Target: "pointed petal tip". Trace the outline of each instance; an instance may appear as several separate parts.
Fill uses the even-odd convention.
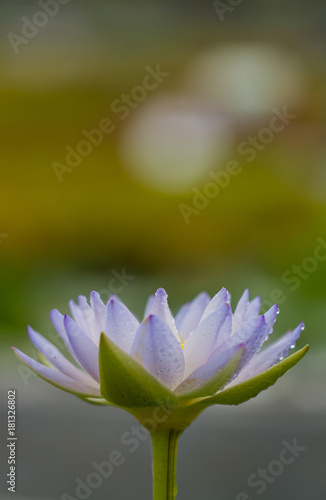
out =
[[[68,314],[64,314],[63,319],[63,323],[65,328],[70,324],[72,323],[70,322],[74,322],[70,317]]]
[[[27,325],[27,332],[31,341],[33,342],[33,338],[38,335],[36,331],[29,325]]]
[[[86,296],[80,295],[77,298],[78,302],[78,306],[82,309],[88,308],[86,307],[89,305]]]
[[[49,314],[50,319],[52,323],[57,319],[55,318],[59,316],[62,317],[62,315],[58,309],[56,308],[55,308],[51,310]]]

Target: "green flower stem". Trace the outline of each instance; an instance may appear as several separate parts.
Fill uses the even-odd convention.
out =
[[[176,477],[177,447],[179,438],[183,431],[184,430],[166,429],[158,429],[151,433],[153,449],[153,500],[175,500],[177,492]]]

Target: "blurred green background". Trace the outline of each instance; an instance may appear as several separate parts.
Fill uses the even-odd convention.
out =
[[[325,3],[240,1],[236,7],[224,2],[121,1],[89,2],[80,0],[58,4],[49,15],[36,1],[1,2],[0,79],[1,174],[0,209],[0,318],[3,367],[17,364],[9,347],[14,344],[28,352],[26,324],[47,335],[53,331],[48,314],[53,307],[68,313],[67,300],[97,289],[105,299],[114,291],[140,317],[147,297],[160,286],[167,290],[172,311],[204,289],[214,295],[223,285],[231,292],[234,306],[245,288],[262,298],[264,309],[278,300],[281,312],[273,335],[277,336],[304,320],[306,328],[299,345],[312,344],[304,373],[317,377],[321,388],[325,384],[326,224],[326,70]],[[209,190],[210,172],[221,176],[231,159],[238,163],[239,175],[231,175],[226,186]],[[105,118],[111,121],[114,131],[104,134],[98,145],[80,144]],[[279,132],[271,131],[270,122],[276,110],[294,115],[285,125],[278,119]],[[74,150],[76,166],[66,163],[67,152]],[[165,76],[145,79],[159,67]],[[193,211],[184,218],[180,205]],[[58,163],[66,167],[58,175]]]
[[[48,312],[52,307],[66,308],[68,298],[108,288],[113,270],[135,276],[118,294],[141,316],[145,297],[160,285],[168,289],[172,310],[204,288],[211,294],[226,285],[236,302],[245,287],[269,302],[274,289],[283,291],[278,328],[280,332],[305,319],[306,338],[323,347],[326,262],[310,263],[296,291],[282,278],[285,272],[314,254],[318,237],[326,241],[325,100],[325,35],[321,19],[325,8],[322,3],[297,9],[294,2],[267,7],[253,1],[224,12],[211,2],[98,2],[92,6],[83,1],[66,3],[43,27],[27,28],[23,16],[31,22],[35,13],[43,10],[33,2],[2,3],[1,72],[0,90],[1,110],[1,218],[0,269],[2,278],[0,312],[2,338],[25,337],[25,325],[30,322],[37,329],[49,329]],[[60,183],[52,162],[65,163],[67,145],[74,150],[85,137],[82,130],[94,130],[103,118],[110,118],[116,128],[69,172],[63,172]],[[194,188],[202,191],[211,179],[207,172],[224,170],[229,160],[237,160],[242,170],[198,212],[189,216],[187,225],[178,205],[193,207]],[[268,143],[255,150],[255,159],[238,151],[238,146],[269,124],[274,108],[284,109],[297,116]],[[138,92],[139,103],[131,97],[127,118],[111,108],[113,102],[140,85],[149,67],[158,67],[169,75],[145,96]],[[35,17],[38,24],[45,22],[42,17]]]

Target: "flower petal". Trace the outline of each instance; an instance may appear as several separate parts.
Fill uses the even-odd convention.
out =
[[[69,301],[69,305],[73,318],[79,327],[86,333],[88,337],[96,343],[99,339],[100,331],[96,327],[95,313],[92,307],[90,307],[85,296],[80,295],[78,298],[78,306],[73,300]]]
[[[95,340],[98,345],[99,341],[100,333],[104,331],[106,318],[106,307],[102,301],[99,294],[95,291],[92,291],[90,295],[90,301],[94,314],[96,330],[96,335]]]
[[[69,316],[65,315],[64,320],[64,325],[69,341],[80,364],[92,378],[98,382],[100,382],[98,362],[98,348],[96,345],[87,335]]]
[[[185,363],[181,345],[165,322],[159,317],[152,314],[143,321],[138,330],[131,351],[131,356],[139,362],[145,368],[158,380],[167,387],[172,390],[179,385],[183,377]]]
[[[144,319],[149,316],[151,309],[155,299],[155,295],[153,294],[151,295],[150,295],[146,303],[144,314],[143,320]]]
[[[250,359],[260,348],[262,344],[268,337],[267,332],[267,325],[264,316],[260,316],[253,318],[247,322],[235,333],[230,337],[232,344],[237,345],[240,343],[244,344],[246,348],[247,354],[246,360]]]
[[[175,317],[175,323],[179,333],[179,337],[182,343],[189,337],[190,333],[194,331],[197,327],[199,323],[206,308],[210,301],[210,297],[206,292],[202,292],[192,301],[182,307],[178,312]]]
[[[34,372],[42,378],[51,384],[61,389],[75,394],[80,396],[93,397],[101,397],[99,389],[87,385],[73,379],[55,369],[45,366],[26,355],[19,350],[13,347],[15,353],[20,360]]]
[[[82,311],[79,307],[74,301],[75,300],[70,300],[69,302],[69,306],[71,313],[72,317],[79,327],[86,333],[87,331],[87,325],[85,321],[84,316]]]
[[[185,360],[185,369],[184,378],[188,377],[190,374],[206,362],[210,355],[216,347],[220,339],[224,341],[230,335],[232,326],[232,312],[229,304],[222,303],[220,307],[200,322],[196,330],[190,335],[183,348],[183,352]]]
[[[227,383],[237,369],[242,358],[245,352],[243,345],[230,347],[222,351],[216,349],[211,355],[205,364],[201,366],[187,377],[173,392],[181,398],[195,398],[211,396]]]
[[[171,330],[178,340],[179,339],[177,330],[174,319],[169,308],[167,300],[168,295],[166,293],[164,289],[160,288],[156,291],[152,306],[150,309],[148,314],[157,316],[164,320]]]
[[[202,318],[203,321],[207,316],[211,314],[220,307],[223,303],[225,304],[229,304],[230,302],[230,297],[231,299],[229,292],[223,287],[211,300],[204,311]]]
[[[249,290],[245,289],[237,305],[233,315],[234,319],[234,326],[237,327],[239,321],[239,325],[240,325],[246,312],[249,302]]]
[[[266,370],[286,357],[291,349],[295,347],[295,344],[304,328],[304,324],[302,322],[296,329],[283,335],[281,338],[254,356],[250,362],[246,365],[237,378],[236,383],[240,383]]]
[[[124,304],[117,300],[111,298],[107,304],[106,309],[106,324],[104,333],[122,349],[129,354],[137,331],[139,327],[139,322]]]
[[[80,295],[78,298],[78,306],[83,316],[83,322],[85,326],[85,330],[80,323],[79,325],[95,343],[99,338],[100,331],[97,330],[96,325],[95,316],[93,308],[89,305],[87,300],[85,296]]]
[[[64,342],[67,348],[74,358],[76,359],[75,353],[74,352],[71,346],[64,327],[64,316],[56,309],[55,309],[50,312],[50,318],[53,325],[57,332],[60,336]]]
[[[28,326],[27,328],[29,336],[36,349],[41,352],[48,361],[59,370],[71,378],[84,384],[93,386],[96,385],[96,382],[86,374],[82,372],[66,359],[54,345],[38,333]]]
[[[255,297],[250,303],[249,298],[249,293],[248,289],[246,289],[240,299],[234,313],[233,318],[233,327],[232,331],[235,332],[245,323],[252,318],[259,315],[260,308],[261,302],[260,297]]]

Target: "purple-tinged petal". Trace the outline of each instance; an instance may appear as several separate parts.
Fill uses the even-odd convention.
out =
[[[78,298],[78,302],[79,308],[82,313],[85,326],[85,330],[80,324],[80,328],[84,329],[85,333],[87,333],[90,338],[95,342],[99,341],[99,335],[101,332],[97,330],[96,326],[95,315],[93,308],[89,305],[87,300],[85,296],[80,295]]]
[[[233,344],[237,344],[241,342],[245,343],[247,350],[248,348],[248,341],[256,353],[260,349],[263,343],[267,340],[269,335],[272,333],[274,324],[278,313],[278,307],[276,303],[264,315],[260,316],[254,316],[246,321],[236,332],[231,335],[231,341]]]
[[[246,312],[249,302],[249,290],[245,289],[238,303],[234,312],[233,318],[234,320],[234,328],[237,326],[239,321],[239,327],[242,322]]]
[[[210,301],[210,297],[206,292],[202,292],[192,301],[186,304],[180,309],[175,317],[175,323],[179,333],[179,337],[182,343],[189,337],[190,333],[194,331],[197,327],[201,319],[204,312]]]
[[[252,358],[250,357],[259,350],[262,344],[268,337],[266,329],[266,322],[264,316],[260,316],[253,318],[244,324],[237,332],[232,335],[230,339],[232,343],[236,345],[242,343],[246,346],[247,353],[248,358]]]
[[[83,313],[79,306],[72,300],[69,301],[69,306],[71,313],[72,317],[78,326],[86,333],[87,331],[87,325],[85,321]]]
[[[197,329],[190,335],[183,348],[183,352],[185,360],[185,371],[184,378],[188,377],[189,375],[206,362],[210,355],[217,346],[218,344],[226,342],[230,335],[232,326],[232,314],[230,304],[221,303],[220,307],[199,323]]]
[[[99,294],[95,291],[92,291],[90,295],[90,301],[92,308],[94,312],[96,332],[96,344],[99,344],[100,332],[104,332],[106,319],[106,307],[102,301]]]
[[[106,319],[105,334],[122,349],[129,354],[137,331],[139,327],[139,322],[124,304],[114,299],[110,299],[106,307]]]
[[[223,304],[229,304],[230,302],[230,297],[231,299],[229,292],[223,287],[210,301],[204,311],[202,317],[201,321],[202,321],[211,314],[215,311]]]
[[[160,288],[156,291],[152,306],[148,314],[157,316],[164,320],[171,330],[178,340],[179,339],[177,330],[174,319],[169,308],[167,300],[168,295],[166,293],[164,289]]]
[[[153,294],[154,295],[150,295],[146,303],[144,314],[144,319],[148,317],[150,313],[152,307],[155,299],[155,295]]]
[[[135,359],[157,379],[164,385],[172,390],[179,385],[182,380],[184,372],[184,357],[180,343],[164,320],[159,317],[154,315],[149,315],[141,324],[137,332],[134,343],[131,350],[131,356]]]
[[[249,302],[246,312],[244,316],[244,321],[246,321],[250,319],[250,318],[254,316],[258,316],[260,311],[261,304],[261,300],[259,296],[258,296],[253,299],[253,300]]]
[[[65,315],[64,320],[64,324],[67,335],[76,357],[80,364],[91,377],[98,382],[100,382],[98,359],[98,347],[74,321],[69,316]]]
[[[63,373],[71,378],[84,384],[93,386],[96,382],[86,374],[82,372],[66,359],[54,345],[38,333],[28,326],[27,328],[29,336],[32,342],[38,351],[54,366]]]
[[[50,312],[50,319],[53,325],[57,332],[64,342],[67,348],[74,358],[76,359],[75,353],[74,352],[71,346],[64,327],[64,316],[56,309],[55,309]]]
[[[47,367],[31,358],[15,348],[13,349],[18,358],[34,372],[49,383],[61,389],[81,396],[92,397],[101,397],[100,390],[95,387],[89,386],[73,379],[53,368]]]
[[[225,385],[233,374],[232,372],[236,370],[245,352],[244,346],[241,344],[238,346],[233,346],[223,350],[217,349],[211,354],[207,361],[188,376],[174,391],[176,395],[181,396],[189,394],[189,396],[193,397],[210,396],[217,392],[221,387]],[[239,354],[238,358],[231,372],[227,374],[227,377],[219,377],[219,375],[225,367],[238,352]],[[205,388],[206,389],[205,394],[197,394],[200,388]],[[211,387],[208,386],[214,381]]]
[[[266,332],[267,338],[273,331],[273,327],[279,312],[278,304],[274,304],[264,315],[264,316],[266,324]]]
[[[287,333],[275,342],[254,356],[248,364],[243,369],[240,373],[236,381],[236,384],[240,383],[263,372],[285,358],[288,354],[291,348],[295,347],[296,342],[304,328],[304,324],[302,322],[296,329]]]
[[[260,309],[261,302],[259,297],[255,297],[250,303],[249,298],[249,293],[248,289],[246,289],[240,299],[235,310],[233,317],[233,327],[232,331],[234,333],[253,317],[258,316]]]

